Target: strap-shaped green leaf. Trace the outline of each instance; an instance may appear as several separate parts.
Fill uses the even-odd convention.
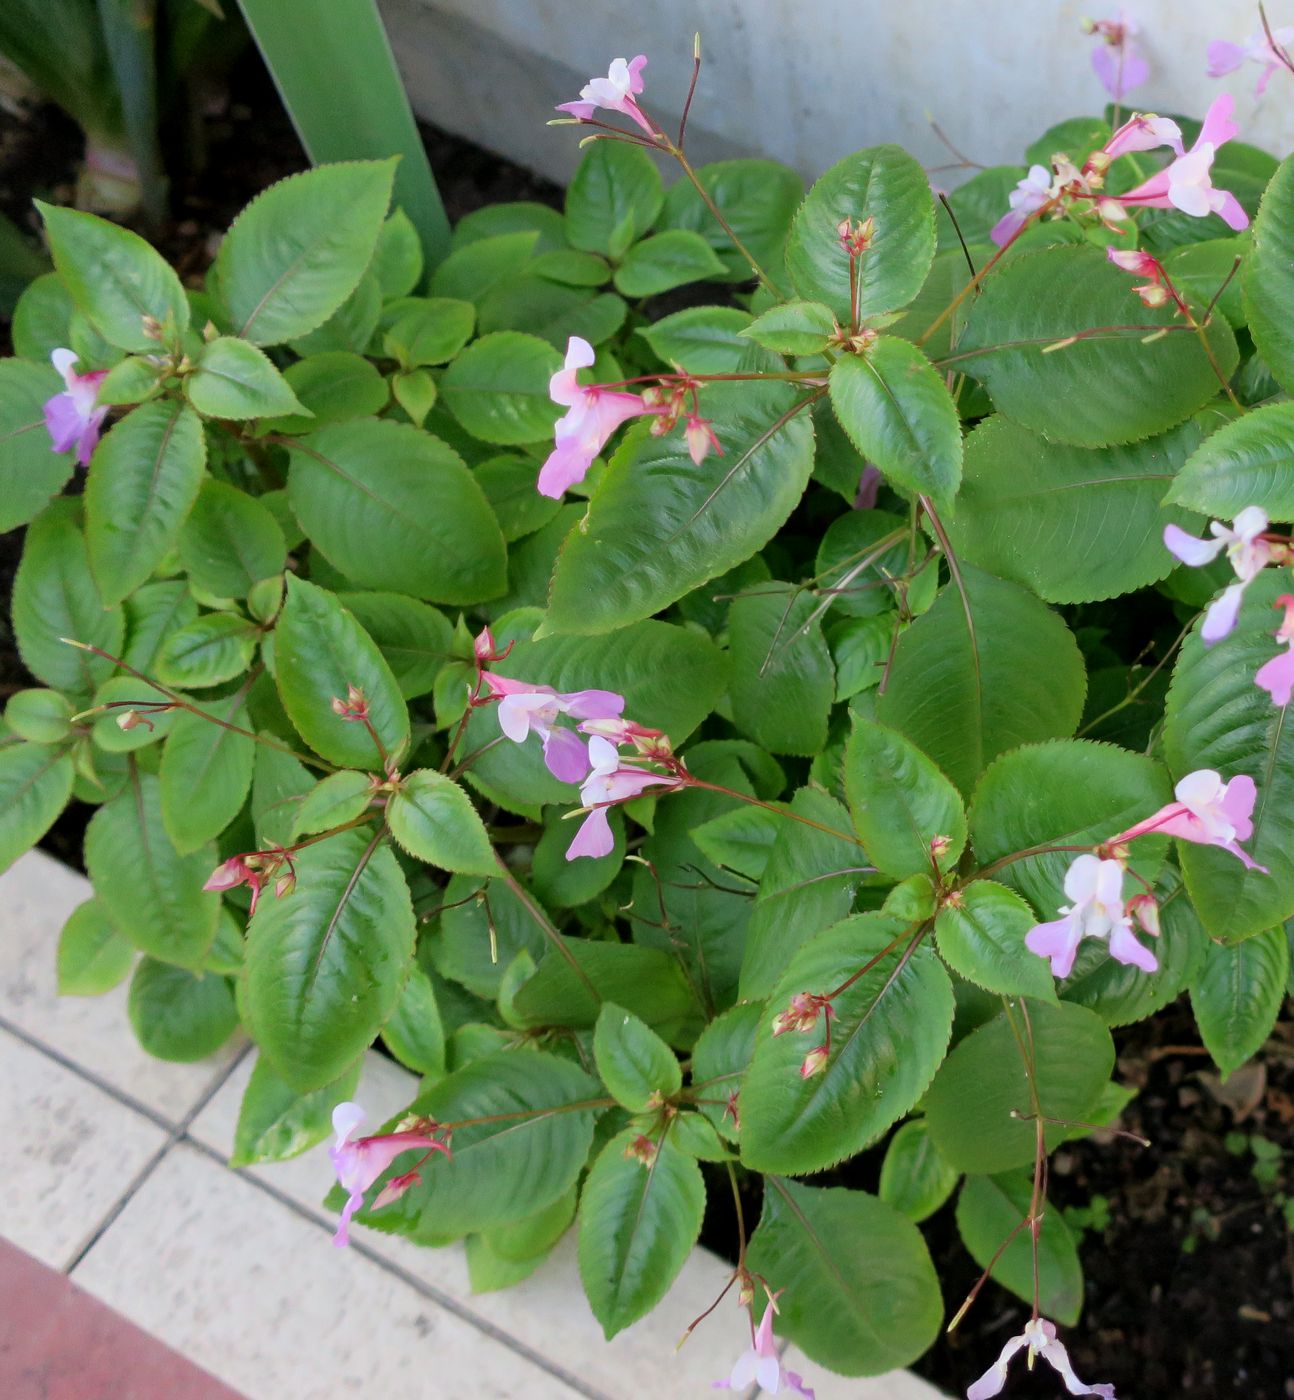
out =
[[[1253,227],[1253,244],[1243,270],[1244,306],[1255,345],[1276,379],[1287,392],[1294,392],[1294,202],[1294,156],[1282,162],[1263,195]]]
[[[697,1241],[705,1205],[705,1187],[698,1164],[666,1137],[649,1163],[632,1152],[637,1133],[630,1128],[607,1143],[592,1167],[581,1197],[579,1248],[580,1275],[592,1309],[608,1340],[649,1311],[668,1291]]]
[[[252,1033],[278,1074],[301,1093],[315,1090],[337,1078],[369,1046],[397,1004],[413,953],[415,929],[410,893],[394,856],[369,829],[356,829],[304,849],[295,856],[297,887],[284,898],[265,890],[248,932],[246,1007]]]

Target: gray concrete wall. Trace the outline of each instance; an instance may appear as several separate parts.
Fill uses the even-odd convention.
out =
[[[929,128],[933,117],[967,156],[986,165],[1018,160],[1025,145],[1052,122],[1099,108],[1105,95],[1089,65],[1090,41],[1078,31],[1082,16],[1112,17],[1117,6],[1107,0],[665,0],[380,0],[400,65],[417,109],[430,120],[562,181],[578,160],[577,136],[568,128],[547,128],[554,103],[570,99],[615,56],[649,55],[645,104],[659,117],[678,113],[690,73],[692,34],[700,29],[707,58],[691,127],[697,157],[760,153],[787,161],[811,178],[850,150],[884,141],[899,141],[931,167],[952,159]],[[1294,75],[1276,74],[1263,100],[1251,95],[1258,70],[1251,66],[1219,82],[1206,77],[1206,48],[1213,37],[1239,41],[1259,25],[1255,0],[1132,0],[1152,78],[1130,98],[1139,109],[1199,114],[1224,86],[1235,94],[1243,138],[1282,154],[1294,146]],[[1294,23],[1294,0],[1269,0],[1272,24]]]

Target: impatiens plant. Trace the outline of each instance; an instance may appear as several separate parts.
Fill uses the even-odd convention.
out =
[[[918,1225],[957,1193],[956,1226],[983,1275],[951,1326],[993,1280],[1031,1305],[1030,1321],[967,1393],[997,1395],[1018,1352],[1051,1363],[1071,1395],[1114,1393],[1077,1380],[1056,1330],[1079,1322],[1083,1285],[1073,1238],[1048,1200],[1048,1155],[1062,1142],[1114,1124],[1134,1091],[1116,1081],[1112,1032],[1189,994],[1203,1041],[1225,1075],[1260,1048],[1283,1004],[1294,901],[1294,587],[1284,575],[1294,557],[1294,169],[1239,141],[1226,94],[1203,119],[1114,110],[1046,131],[1020,165],[983,170],[937,202],[918,162],[893,145],[852,153],[812,184],[768,160],[691,164],[685,131],[660,124],[639,57],[617,60],[560,111],[590,140],[563,210],[503,204],[463,219],[444,263],[427,270],[384,163],[326,165],[273,186],[237,217],[202,285],[186,286],[140,237],[85,213],[43,208],[55,269],[23,295],[0,380],[0,524],[28,528],[13,598],[13,632],[39,687],[12,696],[0,745],[0,866],[40,839],[71,797],[92,805],[84,857],[96,893],[68,921],[57,955],[64,991],[101,993],[129,975],[131,1022],[155,1054],[198,1059],[242,1026],[259,1049],[238,1125],[234,1163],[275,1162],[335,1135],[339,1244],[354,1224],[435,1245],[466,1237],[474,1285],[492,1289],[528,1275],[572,1226],[591,1307],[610,1337],[660,1302],[696,1241],[709,1195],[735,1196],[733,1370],[716,1385],[814,1393],[779,1357],[783,1338],[827,1370],[868,1375],[913,1362],[945,1326],[945,1300]],[[423,1078],[412,1104],[365,1135],[354,1086],[375,1043]],[[1096,28],[1115,101],[1144,75],[1127,18]],[[878,1154],[880,1193],[860,1190],[852,1158]]]

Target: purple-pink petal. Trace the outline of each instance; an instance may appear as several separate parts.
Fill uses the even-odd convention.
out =
[[[1274,705],[1283,708],[1289,705],[1294,687],[1294,648],[1290,648],[1273,657],[1260,668],[1255,675],[1255,683],[1270,694]]]
[[[565,859],[569,861],[582,857],[600,857],[610,854],[614,847],[614,837],[610,827],[606,810],[602,808],[595,808],[586,816],[567,851]]]
[[[1149,974],[1158,970],[1158,963],[1154,954],[1137,939],[1131,926],[1125,923],[1118,923],[1111,930],[1109,941],[1110,956],[1122,964],[1135,966]]]
[[[1066,977],[1072,968],[1082,934],[1080,921],[1072,914],[1057,920],[1036,925],[1026,934],[1025,943],[1030,951],[1050,960],[1053,976],[1060,978]]]
[[[581,783],[588,774],[590,767],[586,743],[571,729],[554,728],[543,737],[543,753],[545,762],[550,772],[560,781],[568,783]]]

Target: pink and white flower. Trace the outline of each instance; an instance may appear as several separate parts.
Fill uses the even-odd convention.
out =
[[[763,1394],[774,1395],[793,1392],[809,1400],[814,1400],[815,1391],[804,1385],[802,1378],[782,1365],[772,1330],[775,1308],[770,1300],[758,1327],[754,1330],[752,1344],[736,1361],[728,1378],[712,1382],[712,1388],[744,1392],[756,1384]]]
[[[1024,178],[1020,180],[1008,198],[1009,212],[995,224],[990,233],[991,240],[999,246],[1004,246],[1013,239],[1034,212],[1043,207],[1053,195],[1053,176],[1049,169],[1041,165],[1032,165]]]
[[[1251,776],[1239,775],[1225,783],[1214,769],[1192,771],[1179,781],[1174,790],[1176,800],[1112,839],[1109,845],[1120,845],[1149,833],[1165,834],[1190,843],[1217,846],[1236,856],[1248,868],[1267,873],[1265,867],[1258,865],[1237,843],[1249,840],[1253,834],[1252,814],[1256,800],[1256,786]]]
[[[52,351],[50,358],[55,368],[63,378],[65,390],[47,400],[44,405],[44,420],[55,452],[65,452],[75,448],[77,464],[88,466],[109,407],[96,405],[99,388],[107,371],[94,371],[82,374],[73,369],[79,358],[71,349],[59,348]]]
[[[249,915],[254,914],[262,890],[267,878],[266,873],[256,868],[243,856],[233,856],[219,865],[203,885],[203,890],[209,892],[222,892],[246,884],[251,892]]]
[[[1050,960],[1052,974],[1058,978],[1067,977],[1072,969],[1080,942],[1087,937],[1108,942],[1111,956],[1123,963],[1154,971],[1159,967],[1154,956],[1137,941],[1123,901],[1124,867],[1117,861],[1083,853],[1074,860],[1065,876],[1064,892],[1074,903],[1059,908],[1063,918],[1033,926],[1026,935],[1025,942],[1030,951]]]
[[[1163,265],[1152,255],[1141,250],[1121,250],[1110,246],[1107,250],[1107,257],[1110,262],[1133,275],[1147,280],[1133,287],[1133,292],[1149,307],[1153,308],[1165,305],[1170,298]]]
[[[1201,567],[1210,563],[1224,550],[1240,582],[1228,587],[1208,608],[1200,635],[1206,645],[1211,645],[1229,634],[1234,627],[1245,590],[1252,581],[1274,558],[1270,544],[1264,537],[1269,525],[1266,513],[1259,506],[1249,506],[1240,511],[1230,529],[1216,521],[1210,522],[1211,541],[1191,536],[1175,525],[1166,525],[1163,536],[1165,545],[1174,556],[1190,567]]]
[[[1135,41],[1140,31],[1138,23],[1121,7],[1116,20],[1084,21],[1083,27],[1086,32],[1096,37],[1098,41],[1091,55],[1092,68],[1115,102],[1119,102],[1127,92],[1145,82],[1149,75],[1149,68]]]
[[[586,856],[595,858],[610,854],[614,847],[614,837],[608,821],[607,807],[635,798],[648,788],[655,786],[673,788],[682,787],[684,780],[681,776],[656,773],[623,760],[613,744],[598,734],[589,739],[588,753],[592,769],[582,785],[580,794],[582,806],[590,809],[566,853],[567,861]]]
[[[1285,615],[1275,635],[1277,641],[1283,643],[1286,648],[1261,666],[1255,675],[1255,683],[1270,694],[1274,704],[1282,708],[1289,705],[1294,688],[1294,595],[1282,594],[1276,599],[1276,606],[1283,608]]]
[[[577,381],[578,370],[593,365],[595,357],[594,350],[586,340],[572,335],[569,340],[563,369],[555,373],[550,380],[550,399],[569,410],[555,425],[555,445],[540,471],[537,486],[540,493],[551,498],[560,498],[567,489],[583,480],[593,462],[617,427],[631,418],[659,411],[645,404],[641,395],[611,390],[596,385],[582,387]]]
[[[967,1400],[988,1400],[1000,1394],[1005,1384],[1010,1363],[1018,1352],[1027,1347],[1031,1366],[1034,1357],[1041,1356],[1057,1373],[1071,1396],[1097,1396],[1104,1400],[1116,1400],[1114,1388],[1110,1383],[1085,1384],[1075,1374],[1063,1344],[1059,1342],[1054,1324],[1043,1318],[1032,1318],[1021,1334],[1010,1339],[1003,1348],[996,1362],[967,1391]]]
[[[648,61],[644,54],[627,61],[623,58],[617,58],[612,61],[606,78],[594,78],[581,89],[580,100],[557,105],[557,110],[567,112],[580,120],[590,120],[598,108],[626,114],[646,133],[654,138],[656,133],[634,99],[644,88],[642,72]]]
[[[1283,49],[1294,41],[1294,26],[1286,26],[1272,30],[1272,39],[1262,30],[1254,32],[1242,45],[1218,39],[1208,45],[1208,77],[1219,78],[1235,71],[1248,61],[1263,66],[1255,87],[1255,96],[1261,96],[1277,69],[1286,65],[1277,47]]]
[[[724,455],[722,447],[710,421],[692,413],[687,416],[684,437],[691,459],[696,466],[700,466],[706,457],[713,450],[719,457]]]
[[[611,720],[620,717],[625,703],[624,697],[613,692],[591,689],[568,693],[558,692],[551,687],[512,679],[485,670],[482,675],[494,696],[500,697],[498,708],[499,725],[505,737],[518,744],[524,743],[532,732],[540,735],[545,761],[549,769],[560,781],[574,783],[582,781],[589,772],[589,756],[584,742],[573,729],[561,727],[558,722],[562,715],[577,720]]]
[[[336,1105],[332,1115],[332,1124],[338,1140],[328,1149],[338,1181],[348,1194],[334,1237],[334,1244],[341,1247],[349,1243],[349,1223],[354,1213],[363,1205],[364,1194],[401,1154],[414,1149],[450,1154],[448,1145],[433,1134],[434,1125],[427,1119],[414,1119],[409,1126],[389,1134],[364,1137],[353,1136],[365,1118],[364,1110],[352,1101]],[[416,1167],[387,1183],[374,1202],[375,1210],[396,1199],[421,1179]]]
[[[1149,113],[1134,113],[1132,117],[1120,127],[1106,144],[1102,151],[1112,160],[1127,153],[1141,152],[1169,145],[1178,156],[1184,154],[1181,129],[1175,121]]]
[[[1222,94],[1210,105],[1197,139],[1189,151],[1179,155],[1166,167],[1132,190],[1117,197],[1118,203],[1128,208],[1174,208],[1197,218],[1216,212],[1235,231],[1248,227],[1249,217],[1233,194],[1212,187],[1211,169],[1218,148],[1234,137],[1240,129],[1232,119],[1234,101],[1230,94]]]

